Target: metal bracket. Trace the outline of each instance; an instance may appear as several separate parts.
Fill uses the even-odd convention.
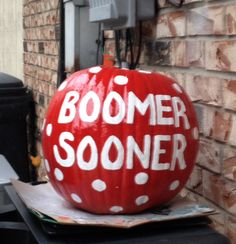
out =
[[[72,3],[76,6],[81,6],[79,7],[85,6],[89,6],[89,0],[63,0],[64,3],[69,2],[74,2]]]
[[[145,20],[153,18],[155,14],[155,1],[153,0],[105,0],[107,1],[101,0],[89,0],[90,8],[89,17],[91,22],[101,22],[103,29],[119,29],[126,28],[135,27],[137,21],[141,20]]]
[[[98,37],[99,29],[99,23],[89,23],[89,7],[88,0],[64,0],[64,19],[65,33],[64,37],[65,43],[65,69],[66,73],[72,73],[77,70],[87,68],[96,65],[96,58],[97,46],[96,41]]]

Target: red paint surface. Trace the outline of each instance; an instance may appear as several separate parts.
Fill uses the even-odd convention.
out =
[[[106,213],[110,214],[119,213],[136,213],[152,207],[156,207],[169,201],[183,188],[193,168],[198,148],[198,142],[197,133],[194,137],[194,131],[196,132],[198,127],[194,110],[192,104],[183,89],[179,91],[173,88],[174,81],[167,77],[156,73],[149,74],[136,71],[123,70],[112,67],[102,67],[102,70],[97,73],[90,72],[89,69],[78,72],[69,77],[65,82],[64,87],[61,91],[57,91],[50,104],[45,121],[42,137],[43,149],[45,158],[48,162],[47,169],[50,180],[57,192],[70,202],[79,208],[92,212],[102,214]],[[80,97],[78,101],[75,105],[78,112],[82,98],[90,91],[94,91],[98,96],[101,102],[101,109],[103,106],[103,102],[111,91],[115,91],[120,94],[126,105],[126,111],[128,106],[127,101],[128,92],[133,92],[143,102],[148,94],[159,95],[167,95],[181,98],[186,108],[186,115],[190,125],[189,129],[184,129],[184,122],[182,117],[180,117],[180,126],[176,127],[173,125],[150,125],[149,121],[150,117],[150,109],[142,116],[136,109],[134,120],[134,124],[127,124],[127,113],[121,123],[115,125],[104,122],[101,110],[95,122],[83,122],[77,112],[72,122],[64,124],[57,123],[62,104],[67,93],[72,90],[77,91]],[[151,164],[153,153],[153,137],[159,135],[168,135],[172,138],[174,134],[182,134],[186,140],[187,145],[184,151],[184,157],[186,165],[186,169],[180,169],[178,160],[173,170],[155,170],[151,169]],[[101,160],[101,154],[104,144],[107,138],[112,135],[120,139],[124,149],[124,158],[121,169],[115,170],[109,170],[104,168]],[[150,168],[144,169],[138,158],[134,155],[133,169],[127,169],[127,161],[126,163],[127,150],[126,145],[128,136],[133,136],[142,151],[143,149],[144,135],[150,135],[151,139]],[[92,170],[82,170],[79,166],[76,155],[76,151],[82,139],[87,136],[91,136],[94,140],[96,144],[98,152],[98,163],[96,168]],[[59,144],[59,138],[62,132],[68,132],[72,133],[75,139],[72,141],[65,140],[75,150],[75,160],[72,166],[68,167],[64,167],[57,162],[52,148],[57,144],[60,155],[64,159],[68,156],[63,148]],[[161,141],[161,148],[166,150],[166,153],[160,154],[160,163],[171,162],[173,155],[173,140],[165,142]],[[102,181],[106,184],[106,189],[99,192],[92,187],[93,182],[98,179]],[[119,85],[114,82],[114,78],[118,75],[126,76],[128,79],[127,85]],[[148,178],[146,183],[140,185],[135,182],[135,177],[140,173],[144,173]],[[109,149],[110,160],[116,160],[118,153],[114,145]],[[85,161],[90,159],[91,151],[88,146],[83,155]],[[114,101],[111,108],[113,116],[120,110]],[[58,180],[55,176],[55,169],[59,170],[63,175],[63,180]],[[168,118],[174,117],[173,111],[163,113],[163,117]],[[71,194],[75,194],[81,199],[80,203],[75,202]],[[93,106],[88,102],[88,114],[93,111]],[[163,106],[172,106],[170,101],[164,101]],[[143,201],[138,197],[143,196]]]

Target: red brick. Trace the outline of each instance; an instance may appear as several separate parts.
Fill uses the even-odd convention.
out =
[[[57,71],[53,71],[51,74],[50,79],[51,84],[57,85],[57,81],[58,75]]]
[[[227,40],[223,41],[215,41],[211,42],[211,41],[206,42],[206,69],[213,70],[225,71],[236,72],[236,54],[235,56],[236,50],[236,41],[234,40]]]
[[[44,119],[46,114],[46,109],[44,107],[37,105],[36,108],[36,114],[39,118]]]
[[[54,55],[58,55],[59,53],[59,43],[55,41],[46,41],[48,42],[44,42],[44,52],[45,54]]]
[[[104,36],[106,39],[110,39],[114,38],[114,31],[110,30],[105,30],[104,32]]]
[[[205,44],[203,41],[199,41],[199,40],[197,41],[187,41],[186,46],[187,55],[187,59],[189,66],[196,67],[204,67],[205,65],[205,54],[204,56],[205,50]]]
[[[24,13],[28,15],[38,14],[37,13],[41,10],[37,7],[37,3],[35,2],[31,2],[27,4],[27,12],[24,8]]]
[[[220,6],[212,6],[208,7],[204,7],[192,9],[188,12],[188,16],[187,31],[188,35],[211,35],[215,34],[216,35],[225,34],[224,17],[224,7]]]
[[[139,62],[140,66],[141,65],[145,64],[145,51],[144,48],[141,52]]]
[[[106,53],[114,56],[115,48],[115,44],[113,40],[108,40],[110,39],[106,40],[105,45],[105,49]]]
[[[32,27],[36,27],[48,25],[54,25],[59,23],[59,16],[60,16],[58,12],[54,10],[43,13],[41,13],[28,16],[24,18],[24,26],[27,28]]]
[[[33,99],[35,103],[35,106],[38,106],[39,102],[39,94],[37,90],[33,90]],[[38,90],[38,85],[37,88]]]
[[[40,57],[41,59],[40,55],[39,55],[35,53],[24,53],[24,63],[31,64],[36,66],[40,66],[41,65],[41,61]]]
[[[56,29],[55,25],[53,26],[46,26],[39,29],[39,35],[38,33],[39,37],[38,38],[42,40],[55,40],[56,38]]]
[[[202,169],[200,167],[196,166],[195,166],[193,171],[189,178],[188,183],[187,181],[186,187],[194,191],[200,193],[198,194],[202,194],[202,189],[203,191],[202,184]]]
[[[201,121],[202,125],[203,134],[208,137],[218,140],[222,142],[231,142],[236,135],[234,135],[233,128],[233,115],[230,113],[217,110],[211,107],[204,107],[203,114],[202,123]]]
[[[48,95],[51,97],[54,95],[57,90],[56,86],[54,85],[50,85],[49,87],[49,91]]]
[[[227,180],[226,179],[222,188],[223,190],[223,197],[224,203],[223,207],[229,212],[232,214],[236,215],[236,182],[231,181]]]
[[[204,103],[218,106],[222,106],[223,102],[222,93],[222,88],[224,81],[222,79],[214,77],[207,77],[199,75],[195,75],[195,76],[191,75],[187,75],[186,78],[186,86],[185,88],[192,101],[199,101]]]
[[[219,175],[210,172],[206,170],[202,170],[203,182],[203,196],[208,199],[222,208],[227,210],[230,214],[235,214],[236,212],[236,182],[231,181],[224,178]]]
[[[199,204],[203,204],[211,208],[217,212],[213,215],[210,215],[209,218],[210,218],[212,222],[210,225],[211,227],[215,229],[219,232],[223,234],[225,234],[225,224],[227,216],[227,213],[217,206],[212,202],[208,200],[202,196],[188,190],[187,193],[186,197],[191,200],[194,201],[195,201]]]
[[[201,117],[199,118],[201,126],[201,131],[205,136],[210,137],[212,135],[214,119],[215,115],[215,109],[211,107],[205,106],[201,106],[202,110]]]
[[[41,58],[41,62],[40,66],[41,66],[47,69],[57,70],[58,66],[58,57],[56,56],[41,55],[40,58]]]
[[[172,43],[169,41],[149,41],[145,43],[145,48],[144,53],[145,57],[144,59],[145,63],[152,66],[155,65],[171,65],[170,61],[172,53]]]
[[[38,71],[38,79],[42,81],[46,81],[48,80],[44,78],[46,78],[45,75],[45,69],[41,68],[39,68]]]
[[[230,35],[235,35],[236,33],[236,5],[231,5],[226,7],[226,20],[227,34]]]
[[[23,8],[23,15],[24,17],[29,15],[30,13],[29,6],[28,5],[24,5]]]
[[[44,119],[39,118],[37,121],[37,127],[41,130],[43,126]]]
[[[232,114],[227,112],[224,112],[216,111],[214,115],[214,119],[212,129],[210,136],[213,136],[211,137],[220,141],[229,141],[231,138],[231,133],[233,128],[232,125]],[[233,134],[232,136],[233,138]]]
[[[35,104],[40,104],[39,103],[39,96],[40,96],[39,92],[34,90],[33,97]],[[38,105],[36,105],[36,106],[37,106]],[[41,104],[41,106],[42,106],[42,105]]]
[[[169,4],[168,4],[167,0],[157,0],[159,7],[163,8],[168,7],[173,7],[173,5]],[[198,2],[202,2],[205,0],[185,0],[184,2],[184,6],[185,5],[192,3]],[[172,1],[175,2],[177,4],[181,3],[180,2],[179,0],[174,0],[176,1]]]
[[[38,79],[41,81],[45,81],[50,83],[56,85],[57,81],[57,75],[56,71],[53,71],[48,69],[42,68],[38,68]]]
[[[202,166],[216,173],[221,173],[221,153],[222,155],[221,149],[221,145],[215,142],[213,142],[210,140],[203,138],[201,138],[200,142],[200,146],[198,155],[197,159],[197,163]]]
[[[224,192],[223,188],[225,184],[225,181],[220,176],[209,172],[210,171],[204,170],[202,172],[202,179],[204,184],[203,185],[203,196],[208,199],[212,201],[218,205],[219,206],[223,207],[224,205],[223,192]]]
[[[43,155],[42,148],[41,141],[36,141],[36,145],[37,151],[41,157]]]
[[[38,39],[37,34],[37,30],[35,29],[24,29],[24,40],[37,40]]]
[[[40,81],[37,88],[38,92],[43,93],[41,94],[49,95],[49,85],[50,87],[49,83],[41,81]]]
[[[36,90],[38,86],[38,82],[37,79],[33,78],[29,76],[25,75],[24,80],[25,85],[26,85],[34,90]]]
[[[169,6],[167,2],[167,0],[157,0],[159,8],[160,7],[161,8]]]
[[[229,109],[235,111],[236,111],[236,80],[228,80],[223,83],[224,84],[223,95],[224,104],[224,108]]]
[[[56,35],[56,26],[42,26],[44,27],[33,28],[29,28],[24,30],[24,39],[27,40],[56,40],[57,36]]]
[[[210,220],[211,218],[212,223],[209,225],[213,228],[220,233],[224,235],[226,234],[226,220],[227,214],[223,211],[221,210],[223,209],[220,209],[214,206],[214,208],[217,212],[216,214],[212,215],[209,216]]]
[[[234,114],[232,114],[232,123],[229,133],[229,137],[228,135],[229,140],[228,141],[230,145],[236,146],[236,115]]]
[[[35,42],[32,41],[30,42],[26,42],[27,48],[27,52],[37,52],[35,53],[39,52],[38,46],[38,42],[36,41],[37,42],[33,41]]]
[[[167,75],[168,75],[178,83],[184,88],[185,86],[185,75],[184,73],[180,73],[174,72],[176,73],[168,72]]]
[[[223,170],[223,175],[230,180],[232,180],[236,181],[236,149],[234,148],[225,146],[223,150],[223,162],[222,166]]]
[[[60,0],[51,0],[49,1],[50,5],[50,9],[58,9],[59,7]]]
[[[40,17],[41,17],[43,21],[42,20],[42,25],[54,25],[59,23],[59,16],[60,16],[58,12],[54,10],[44,13],[42,13]]]
[[[188,59],[186,53],[187,48],[186,43],[185,41],[174,41],[172,44],[172,46],[170,58],[172,66],[183,67],[188,67]]]
[[[184,36],[185,34],[185,26],[186,18],[184,12],[180,11],[176,12],[173,12],[164,14],[159,16],[157,26],[157,38],[165,37],[169,37]]]
[[[48,181],[48,178],[46,169],[43,162],[43,156],[42,157],[42,158],[40,166],[37,168],[37,172],[38,178],[42,180],[43,181]],[[41,155],[44,155],[42,154],[44,153],[40,154]]]
[[[38,75],[38,70],[36,66],[25,64],[24,67],[24,74],[32,77],[37,77]]]
[[[143,36],[150,38],[155,38],[156,36],[156,20],[150,20],[152,21],[147,21],[143,22]]]
[[[51,97],[45,97],[45,106],[47,109],[49,105],[51,100]]]
[[[227,230],[226,231],[227,236],[229,237],[232,244],[236,243],[236,217],[234,216],[229,216],[227,220],[226,227]]]

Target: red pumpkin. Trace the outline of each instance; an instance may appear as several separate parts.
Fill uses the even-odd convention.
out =
[[[42,136],[43,148],[45,159],[45,165],[52,184],[58,193],[78,208],[100,214],[113,214],[136,213],[165,203],[172,199],[184,186],[193,168],[198,148],[198,127],[193,106],[183,89],[171,79],[161,74],[130,70],[119,69],[114,67],[94,67],[75,73],[62,83],[52,100],[48,109]]]

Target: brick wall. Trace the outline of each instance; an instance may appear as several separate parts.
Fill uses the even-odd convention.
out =
[[[36,105],[36,115],[37,113],[36,121],[38,129],[36,134],[37,140],[37,147],[38,153],[42,156],[41,142],[40,133],[45,115],[50,99],[53,95],[56,89],[57,79],[58,60],[59,20],[60,15],[58,10],[59,6],[59,0],[24,0],[23,8],[24,40],[24,83],[33,89],[34,98]],[[39,167],[39,176],[45,175],[43,167]]]
[[[184,6],[179,9],[167,5],[165,0],[158,0],[161,10],[156,21],[146,23],[144,52],[142,56],[142,68],[163,72],[177,79],[185,89],[194,103],[198,116],[201,134],[200,145],[200,150],[195,169],[187,185],[187,193],[190,198],[212,205],[219,211],[218,215],[212,217],[215,228],[230,237],[233,243],[236,243],[236,0],[186,0]]]

